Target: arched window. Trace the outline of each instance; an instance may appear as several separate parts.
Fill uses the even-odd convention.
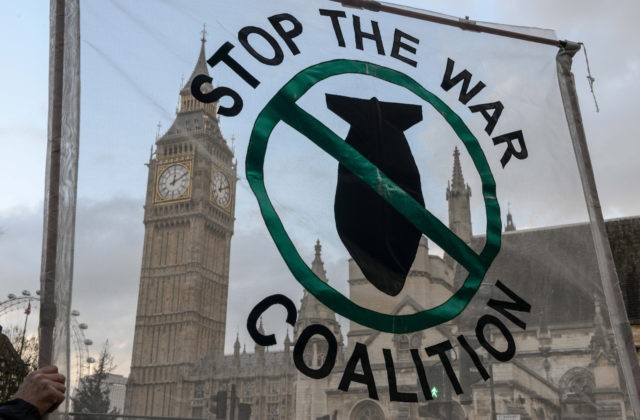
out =
[[[566,372],[560,380],[560,387],[565,397],[569,395],[590,395],[595,387],[595,380],[593,374],[586,369],[580,368],[573,368]]]
[[[583,368],[573,368],[566,372],[562,377],[560,381],[560,388],[562,392],[562,400],[561,402],[563,417],[570,418],[580,418],[584,420],[597,418],[597,408],[592,393],[595,387],[595,379],[592,372]]]
[[[384,420],[385,418],[384,414],[382,410],[378,404],[372,401],[363,401],[358,403],[351,413],[350,420]]]

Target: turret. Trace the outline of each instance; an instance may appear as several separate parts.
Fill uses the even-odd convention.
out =
[[[310,325],[319,324],[328,328],[336,338],[337,344],[337,352],[336,363],[339,367],[344,364],[343,339],[340,325],[337,321],[335,312],[321,303],[306,290],[304,290],[298,317],[294,331],[294,341],[297,341],[302,331]],[[310,378],[298,372],[295,385],[296,401],[295,414],[294,418],[317,419],[327,414],[327,400],[326,385],[321,381]],[[319,335],[313,335],[305,344],[303,352],[303,358],[305,365],[312,369],[317,369],[324,364],[329,350],[327,340]],[[318,239],[315,245],[315,254],[311,264],[312,271],[321,281],[328,283],[326,272],[322,258],[322,247]]]
[[[472,235],[470,206],[471,188],[465,183],[460,163],[458,147],[455,147],[453,155],[454,159],[452,179],[448,184],[446,195],[449,209],[449,226],[452,231],[466,243],[470,243]]]
[[[264,361],[265,347],[260,345],[256,343],[255,346],[255,354],[257,355],[258,359],[259,362],[264,363]],[[262,319],[261,317],[260,322],[258,329],[258,332],[262,335],[264,335],[264,329]]]
[[[507,221],[505,229],[505,232],[517,231],[514,223],[513,222],[512,214],[511,214],[510,210],[510,206],[509,206],[507,214]]]
[[[306,290],[304,290],[297,322],[294,331],[294,339],[296,339],[304,328],[312,324],[322,324],[331,330],[336,337],[339,349],[338,358],[342,358],[342,353],[343,339],[340,324],[337,322],[335,312],[321,303],[312,295]],[[311,265],[312,270],[316,276],[323,281],[328,283],[324,267],[324,263],[321,255],[322,247],[318,239],[315,245],[315,255]],[[306,347],[306,353],[309,358],[313,358],[313,350],[318,346],[322,347],[326,346],[326,341],[318,337],[313,337]],[[326,349],[320,348],[315,350],[321,355],[323,361],[326,353]]]
[[[287,328],[286,336],[284,342],[284,355],[286,359],[286,361],[290,361],[291,359],[291,349],[292,343],[291,339],[290,341],[289,332]]]
[[[234,345],[234,356],[239,356],[240,352],[240,348],[241,346],[239,340],[239,334],[237,334],[236,339]]]

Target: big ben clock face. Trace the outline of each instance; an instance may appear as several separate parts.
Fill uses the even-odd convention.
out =
[[[211,183],[211,194],[213,202],[219,206],[225,208],[229,205],[231,198],[231,190],[229,181],[226,175],[219,171],[214,173]]]
[[[173,164],[164,169],[158,180],[157,187],[158,193],[161,199],[166,200],[173,200],[181,198],[186,195],[189,190],[190,176],[190,172],[188,168],[181,164]]]

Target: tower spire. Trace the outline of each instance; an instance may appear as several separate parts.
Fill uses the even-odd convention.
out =
[[[510,203],[508,203],[507,221],[505,229],[505,233],[506,232],[516,231],[516,228],[514,222],[513,224],[513,219],[512,215],[510,211]]]
[[[328,279],[326,277],[326,271],[324,268],[324,264],[321,255],[322,247],[318,238],[315,245],[315,254],[314,259],[311,266],[312,270],[319,278],[325,282],[328,282]]]
[[[208,65],[206,59],[205,45],[206,41],[206,23],[201,32],[201,45],[197,61],[191,74],[185,83],[182,83],[180,91],[180,99],[179,112],[187,112],[199,109],[204,109],[215,114],[216,108],[216,104],[205,104],[196,100],[191,93],[191,86],[193,81],[197,76],[202,75],[209,76]],[[201,86],[201,90],[203,93],[207,93],[214,89],[210,83],[206,83]]]
[[[454,151],[454,155],[453,153],[454,158],[453,171],[451,185],[451,190],[463,191],[465,187],[464,177],[463,176],[460,161],[460,153],[456,145]]]
[[[201,75],[205,75],[209,76],[208,65],[206,59],[205,45],[206,41],[205,36],[206,32],[203,28],[203,35],[201,39],[201,45],[197,61],[192,72],[187,81],[183,86],[180,92],[181,96],[186,95],[191,95],[190,91],[190,87],[193,80],[196,76]]]
[[[240,348],[241,346],[239,340],[239,333],[237,333],[236,338],[234,345],[234,354],[235,356],[239,356],[240,352]]]
[[[255,350],[255,355],[256,353],[261,360],[261,361],[265,361],[264,360],[265,347],[260,345],[256,343],[254,348]],[[264,335],[264,330],[262,317],[260,317],[260,323],[258,327],[258,332],[263,335]]]
[[[471,241],[472,233],[470,209],[471,188],[465,183],[460,162],[460,152],[456,146],[453,153],[453,167],[452,178],[448,184],[446,194],[449,210],[449,228],[461,239],[468,244]]]
[[[301,330],[313,323],[318,323],[318,321],[336,332],[336,336],[341,337],[340,327],[336,320],[335,313],[330,309],[321,303],[311,294],[304,289],[298,317],[298,322],[294,330],[294,342],[297,338]],[[311,268],[313,272],[318,278],[327,283],[329,282],[326,273],[321,255],[322,247],[319,240],[316,240],[315,247],[315,255],[311,264]]]

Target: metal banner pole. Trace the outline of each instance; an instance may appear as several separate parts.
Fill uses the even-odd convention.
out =
[[[70,378],[69,328],[72,282],[79,134],[80,80],[79,76],[80,62],[79,4],[78,0],[50,0],[49,108],[48,113],[48,132],[41,273],[41,294],[39,332],[39,366],[55,364],[66,377]],[[69,397],[60,411],[68,412]]]
[[[558,78],[566,116],[573,144],[590,220],[590,225],[604,296],[619,357],[620,365],[635,418],[640,419],[640,370],[637,359],[632,334],[626,314],[625,307],[605,226],[583,125],[575,85],[575,81],[571,70],[572,58],[581,47],[578,43],[566,42],[564,47],[558,52],[557,58]]]

